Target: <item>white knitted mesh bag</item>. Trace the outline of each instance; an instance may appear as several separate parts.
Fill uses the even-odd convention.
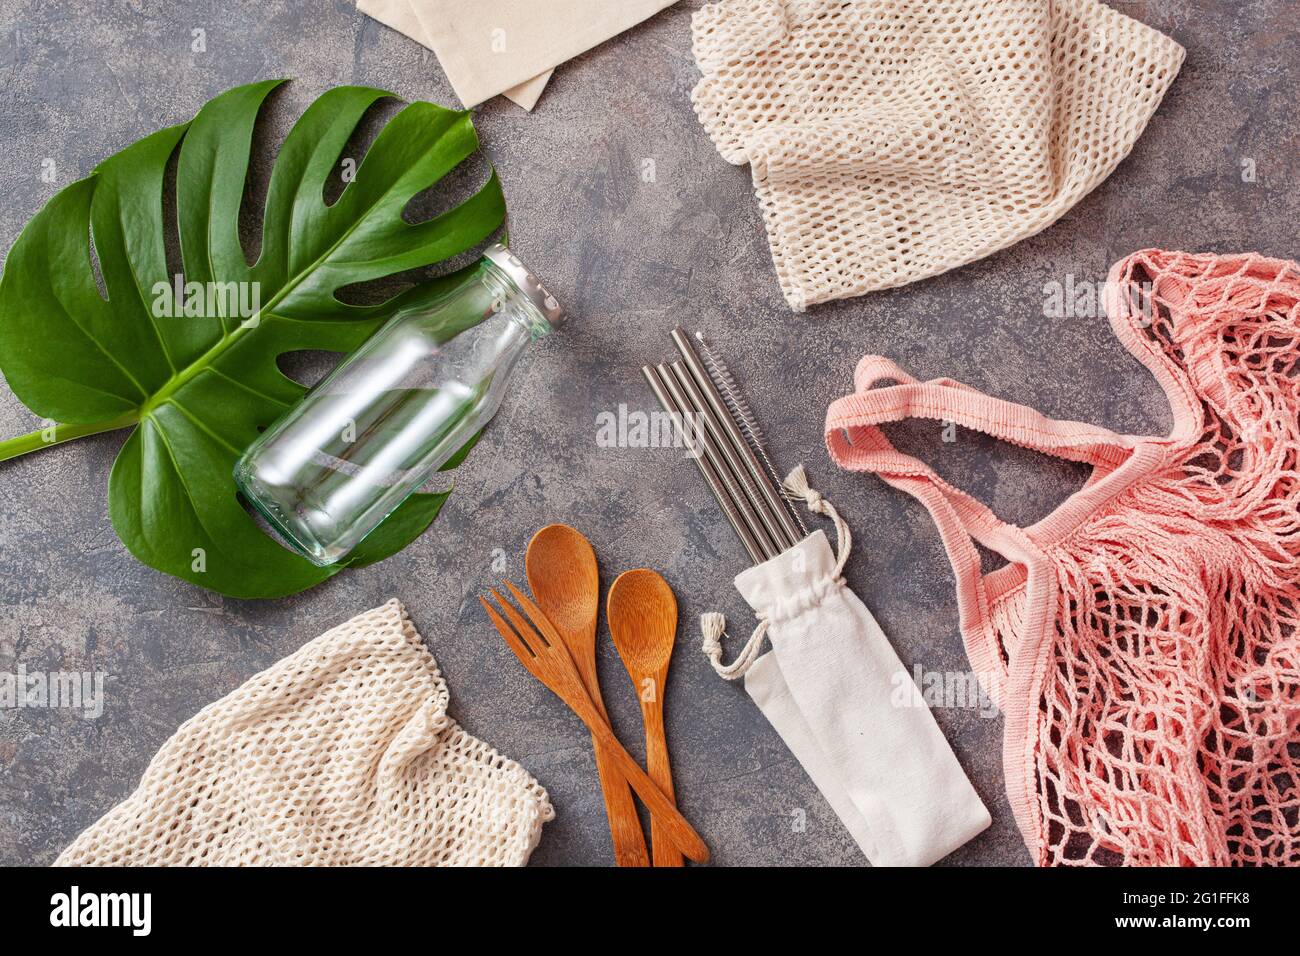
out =
[[[152,760],[135,792],[75,839],[55,865],[525,865],[553,811],[546,792],[522,767],[470,735],[447,715],[448,690],[435,662],[398,601],[393,600],[323,634],[185,722]]]
[[[721,0],[698,10],[693,19],[693,49],[702,76],[692,94],[697,115],[726,161],[750,164],[782,292],[796,312],[818,303],[905,284],[979,259],[1046,228],[1109,175],[1130,151],[1183,63],[1184,51],[1174,40],[1094,0]]]

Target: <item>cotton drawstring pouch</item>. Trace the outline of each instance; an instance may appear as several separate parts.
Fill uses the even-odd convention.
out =
[[[525,864],[554,812],[544,788],[521,766],[466,732],[448,714],[449,695],[445,680],[399,601],[393,600],[326,632],[186,721],[151,761],[134,793],[75,839],[55,863],[67,866],[253,866],[517,866]]]
[[[725,622],[721,614],[702,615],[703,649],[717,673],[729,680],[743,679],[746,691],[788,746],[873,866],[929,866],[988,828],[992,820],[897,655],[864,603],[847,586],[841,574],[851,551],[851,532],[834,507],[808,484],[802,466],[785,479],[784,493],[832,521],[838,540],[834,555],[825,533],[819,529],[785,552],[736,576],[735,585],[760,620],[757,627],[734,661],[724,665],[722,644]],[[772,650],[761,654],[766,639]]]

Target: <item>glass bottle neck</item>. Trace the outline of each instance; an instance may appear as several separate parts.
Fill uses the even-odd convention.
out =
[[[491,292],[494,313],[502,314],[524,334],[529,342],[544,337],[552,332],[552,327],[540,311],[507,275],[489,260],[485,259],[482,265],[485,283]]]

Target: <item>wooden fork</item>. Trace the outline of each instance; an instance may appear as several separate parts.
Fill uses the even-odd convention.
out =
[[[564,701],[583,722],[602,746],[607,747],[614,764],[661,825],[667,837],[687,858],[700,863],[708,862],[709,848],[681,814],[619,742],[608,722],[601,716],[584,687],[575,665],[559,635],[539,608],[507,580],[505,585],[523,608],[536,629],[494,588],[489,591],[511,623],[503,619],[485,598],[479,597],[488,615],[508,645],[528,671]]]

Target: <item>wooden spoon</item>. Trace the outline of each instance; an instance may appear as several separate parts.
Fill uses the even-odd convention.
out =
[[[609,720],[599,686],[596,662],[596,635],[599,606],[599,575],[596,557],[591,545],[581,533],[566,525],[554,524],[542,528],[533,537],[526,552],[526,575],[536,603],[558,631],[576,666],[585,688],[605,722]],[[649,867],[650,861],[631,789],[606,749],[593,736],[593,744],[617,865]]]
[[[671,588],[659,574],[647,569],[636,569],[620,575],[611,586],[607,600],[607,617],[613,639],[640,698],[646,737],[647,773],[669,799],[675,797],[665,733],[663,710],[664,690],[677,627],[677,604]],[[680,867],[684,865],[682,854],[662,830],[658,821],[652,818],[651,826],[653,862],[656,867]]]

